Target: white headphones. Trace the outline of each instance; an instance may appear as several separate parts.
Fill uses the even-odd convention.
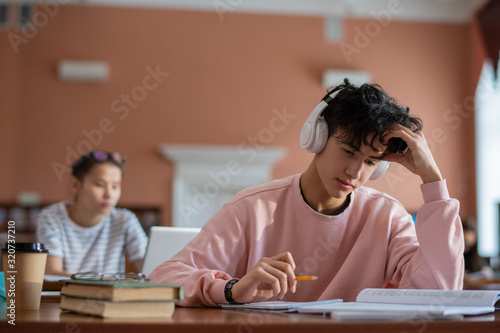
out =
[[[322,114],[323,111],[341,90],[337,90],[327,96],[316,106],[307,119],[302,128],[300,135],[300,141],[301,147],[312,153],[320,153],[324,148],[328,139],[328,125]],[[380,177],[387,169],[389,165],[389,161],[379,161],[374,171],[370,177],[370,180],[374,180]]]

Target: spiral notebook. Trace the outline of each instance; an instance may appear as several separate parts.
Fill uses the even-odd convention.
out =
[[[341,299],[331,299],[329,300],[320,301],[304,302],[292,302],[274,301],[260,302],[241,304],[224,304],[220,306],[224,309],[253,310],[265,311],[282,312],[298,312],[299,309],[305,308],[311,306],[318,306],[331,304],[336,303],[340,303],[344,301]]]

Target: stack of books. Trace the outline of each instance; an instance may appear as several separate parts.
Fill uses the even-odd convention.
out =
[[[130,317],[171,317],[175,308],[175,301],[181,300],[183,296],[183,290],[181,286],[146,282],[118,281],[95,281],[85,280],[65,279],[60,281],[63,285],[61,289],[61,294],[60,309],[83,314],[98,316],[105,318]]]

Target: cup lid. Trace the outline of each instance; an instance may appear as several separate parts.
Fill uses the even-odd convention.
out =
[[[6,242],[3,249],[2,248],[2,252],[7,252],[10,250],[15,250],[16,253],[46,253],[50,252],[48,250],[43,243],[31,243],[17,242],[14,244],[10,244]]]

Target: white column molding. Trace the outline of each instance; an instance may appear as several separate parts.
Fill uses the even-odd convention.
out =
[[[161,155],[166,159],[174,164],[174,171],[172,203],[172,225],[178,227],[200,227],[222,207],[224,203],[242,189],[268,182],[272,179],[272,168],[279,159],[284,156],[285,149],[280,147],[268,147],[259,151],[256,147],[201,145],[187,145],[161,144],[159,148]]]

